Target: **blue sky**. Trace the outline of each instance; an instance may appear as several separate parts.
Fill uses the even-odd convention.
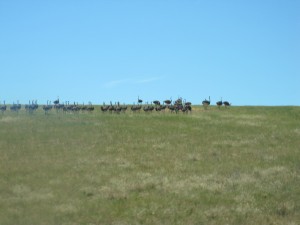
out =
[[[199,104],[210,95],[213,104],[222,98],[236,105],[300,105],[300,0],[258,0],[246,1],[230,0],[226,1],[220,0],[142,0],[62,0],[34,1],[0,0],[0,101],[8,103],[19,101],[23,104],[35,99],[41,104],[59,97],[62,101],[91,102],[95,104],[112,101],[119,101],[131,104],[137,101],[138,96],[145,101],[175,99],[179,96],[195,104]]]

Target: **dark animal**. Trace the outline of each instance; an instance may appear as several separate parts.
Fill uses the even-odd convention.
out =
[[[221,97],[221,100],[217,102],[216,101],[216,105],[218,106],[219,110],[220,108],[223,104],[222,99]]]
[[[144,101],[143,100],[139,98],[139,95],[138,98],[138,104],[140,104]]]
[[[45,115],[49,113],[49,112],[52,108],[52,105],[48,103],[50,102],[48,101],[47,100],[47,105],[43,105],[43,108]]]
[[[141,110],[141,105],[132,105],[131,107],[131,111],[136,112]]]
[[[232,104],[227,101],[224,101],[223,103],[226,108],[230,106]]]
[[[160,101],[156,100],[152,102],[156,105],[160,105]]]
[[[110,100],[110,105],[108,109],[111,114],[113,111],[115,111],[115,106],[113,106],[111,101]]]
[[[12,103],[14,104],[10,106],[10,110],[18,113],[21,108],[21,104],[17,103],[18,104]]]
[[[53,102],[55,105],[58,105],[59,103],[59,98]]]
[[[203,102],[202,100],[202,104],[206,110],[207,108],[210,104],[210,97],[209,95],[209,100],[206,100],[206,98]]]
[[[165,100],[164,103],[168,105],[170,105],[172,102],[172,98],[169,99],[171,100]]]
[[[125,113],[125,112],[127,109],[128,108],[125,104],[125,102],[123,106],[121,106],[121,111]]]
[[[3,105],[0,105],[0,110],[2,114],[6,111],[7,107],[5,103],[5,100]]]
[[[168,105],[168,108],[172,114],[176,109],[177,108],[173,105]]]
[[[109,108],[109,105],[106,106],[104,101],[103,104],[100,108],[102,112],[107,112]]]
[[[91,102],[89,102],[89,106],[87,107],[87,111],[90,112],[94,111],[95,108],[94,107]]]

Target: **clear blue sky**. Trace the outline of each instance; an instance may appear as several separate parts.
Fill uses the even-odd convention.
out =
[[[139,95],[144,101],[175,99],[179,96],[195,104],[199,104],[210,95],[213,104],[222,97],[236,105],[300,105],[300,0],[253,0],[249,1],[237,0],[125,0],[34,0],[0,0],[0,101],[8,103],[19,101],[23,104],[35,99],[42,104],[49,100],[53,101],[59,96],[62,101],[91,102],[95,104],[112,101],[131,103],[136,102]]]

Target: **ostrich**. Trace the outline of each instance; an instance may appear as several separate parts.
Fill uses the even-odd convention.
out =
[[[127,108],[127,104],[126,106],[124,102],[123,106],[121,106],[121,111],[125,113],[128,107]]]
[[[37,99],[33,105],[33,110],[37,110],[39,106],[38,107],[37,101]]]
[[[187,106],[183,106],[181,110],[183,113],[187,113],[188,111],[188,107]]]
[[[2,113],[2,114],[6,111],[7,105],[6,107],[5,100],[3,105],[0,105],[0,110]]]
[[[84,103],[84,101],[82,105],[80,108],[80,110],[84,112],[85,110],[86,112],[88,108]]]
[[[226,109],[228,107],[232,104],[227,101],[224,101],[223,103],[225,106]]]
[[[160,105],[160,101],[156,100],[155,100],[152,102],[156,105]]]
[[[31,113],[30,112],[31,103],[29,99],[29,104],[26,104],[25,107],[26,112],[27,112]]]
[[[49,105],[49,103],[48,99],[47,101],[47,105],[43,105],[43,109],[45,113],[46,116],[48,113],[52,108],[51,101]]]
[[[138,104],[142,104],[143,100],[139,98],[139,95],[138,97]]]
[[[57,100],[53,101],[54,104],[57,105],[59,104],[59,98],[58,96]]]
[[[186,100],[184,100],[184,105],[182,111],[186,113],[193,111],[192,110],[192,105],[191,107],[192,103],[190,102],[186,102]]]
[[[155,108],[156,111],[162,111],[162,109],[161,105],[157,106]]]
[[[221,100],[217,102],[216,103],[216,104],[220,110],[220,107],[223,105],[222,98],[221,96]]]
[[[95,108],[94,107],[91,102],[89,102],[89,106],[87,107],[87,111],[90,112],[94,111]]]
[[[169,99],[171,100],[165,100],[164,103],[168,105],[170,105],[172,102],[172,98]]]
[[[120,113],[122,111],[122,107],[121,107],[119,102],[117,102],[117,106],[115,107],[115,111],[116,113]]]
[[[203,102],[202,100],[202,104],[206,110],[207,108],[210,104],[210,97],[209,95],[209,100],[206,100],[206,98]]]
[[[17,102],[17,104],[13,103],[14,104],[10,106],[10,110],[19,113],[17,112],[21,109],[21,105]]]
[[[173,105],[168,105],[168,108],[172,114],[176,109],[177,108]]]
[[[160,105],[160,111],[165,111],[165,110],[167,106],[163,104],[164,105]]]
[[[152,101],[150,107],[148,104],[148,108],[151,113],[154,109],[154,105],[153,107]]]
[[[163,111],[164,112],[167,106],[163,104],[164,105],[156,105],[155,110],[161,112],[159,111]]]
[[[192,112],[192,106],[190,105],[185,105],[186,110],[187,108],[187,112],[190,111],[188,112]]]
[[[148,105],[146,106],[143,107],[144,112],[149,112],[149,106]]]
[[[112,101],[110,101],[110,105],[108,109],[111,114],[113,111],[115,111],[115,106],[112,105]]]
[[[105,102],[103,102],[103,104],[100,108],[102,112],[107,112],[109,108],[109,105],[107,106],[106,107]]]
[[[175,102],[175,105],[182,105],[182,98],[178,98]]]
[[[33,113],[36,109],[38,109],[37,99],[34,103],[33,99],[31,102],[29,100],[29,104],[26,104],[25,107],[26,112],[31,113],[29,114]]]
[[[142,105],[132,105],[131,107],[131,111],[136,112],[136,111],[140,111],[142,107],[140,106]]]
[[[185,106],[191,106],[193,104],[190,102],[186,102],[185,100]]]

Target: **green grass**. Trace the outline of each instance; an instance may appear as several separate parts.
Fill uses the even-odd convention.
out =
[[[80,114],[57,114],[53,111],[46,117],[41,110],[30,116],[22,110],[18,115],[9,111],[0,116],[0,224],[6,225],[59,224],[71,225],[84,224],[266,224],[284,224],[297,225],[300,219],[300,107],[235,107],[219,110],[213,107],[208,110],[198,107],[189,115],[162,113],[144,114],[146,113],[104,114],[99,112]]]

